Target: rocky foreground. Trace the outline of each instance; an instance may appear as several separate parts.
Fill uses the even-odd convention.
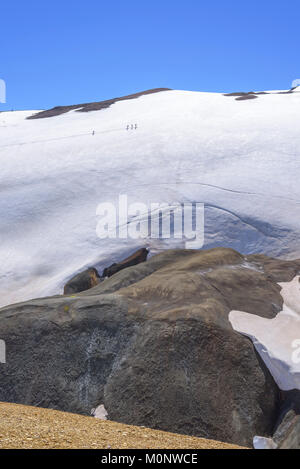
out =
[[[4,403],[0,403],[0,449],[7,449],[129,449],[242,449],[241,447],[220,442],[181,435],[111,422],[53,410]]]
[[[300,271],[300,261],[283,261],[260,255],[244,256],[231,249],[216,248],[208,251],[170,250],[151,258],[146,262],[126,268],[104,280],[94,287],[81,293],[34,300],[0,309],[0,337],[7,342],[7,363],[1,365],[0,400],[56,409],[88,415],[97,407],[104,406],[109,420],[250,446],[255,435],[272,436],[286,409],[293,405],[291,394],[281,392],[248,338],[234,331],[228,319],[231,310],[238,310],[273,319],[282,308],[283,303],[278,282],[290,282]]]

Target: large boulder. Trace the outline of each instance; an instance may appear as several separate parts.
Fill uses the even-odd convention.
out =
[[[76,293],[87,290],[97,285],[100,281],[100,277],[98,271],[94,267],[90,267],[84,271],[79,273],[71,278],[64,287],[64,295],[68,295]]]
[[[249,445],[254,435],[271,436],[278,416],[280,398],[277,386],[256,352],[251,341],[233,330],[228,319],[229,312],[235,308],[272,319],[282,307],[280,288],[264,269],[263,262],[250,260],[233,250],[219,248],[206,251],[178,250],[166,251],[141,264],[126,268],[89,290],[70,296],[60,296],[35,300],[4,308],[0,312],[0,338],[6,340],[7,364],[1,364],[0,400],[48,407],[86,414],[102,405],[108,414],[108,419]]]

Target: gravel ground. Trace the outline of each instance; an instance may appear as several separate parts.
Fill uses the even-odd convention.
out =
[[[90,417],[53,410],[6,403],[0,403],[0,448],[11,449],[15,448],[24,449],[69,449],[76,448],[105,449],[109,448],[116,449],[136,449],[140,448],[147,449],[238,449],[238,446],[228,444],[220,442],[154,430],[142,427],[136,427],[109,421],[104,421]]]

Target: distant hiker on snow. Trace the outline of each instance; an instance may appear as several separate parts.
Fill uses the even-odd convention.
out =
[[[138,127],[138,125],[136,124],[130,124],[132,125],[127,125],[126,129],[128,132],[129,129],[134,130],[135,128],[135,131]]]

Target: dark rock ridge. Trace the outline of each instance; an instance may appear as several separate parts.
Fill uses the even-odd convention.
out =
[[[98,271],[93,267],[91,267],[86,270],[77,274],[69,280],[66,284],[64,288],[64,295],[76,293],[87,290],[97,285],[100,281],[100,277]]]
[[[134,99],[141,97],[141,96],[171,90],[168,88],[156,88],[125,96],[98,102],[86,103],[73,105],[61,106],[57,106],[48,110],[42,111],[26,118],[28,119],[36,119],[52,117],[60,115],[70,111],[75,110],[79,112],[86,112],[100,110],[109,108],[113,104],[119,101]]]
[[[287,94],[291,94],[299,87],[295,87],[287,91],[273,92],[272,93],[261,91],[263,92],[252,92],[254,91],[246,92],[235,92],[223,94],[223,96],[231,97],[235,97],[236,102],[237,101],[242,101],[252,99],[256,99],[258,96],[263,95],[269,95],[280,94],[284,95]]]
[[[250,91],[252,92],[235,92],[224,94],[224,96],[232,97],[230,96],[237,97],[244,97],[251,96],[265,95],[270,93],[264,92],[256,92]]]
[[[221,440],[250,446],[254,435],[272,436],[281,406],[280,394],[274,381],[257,354],[251,341],[233,330],[227,316],[232,308],[271,318],[281,310],[282,300],[277,281],[291,279],[300,267],[300,261],[281,261],[259,256],[244,256],[231,249],[216,248],[207,251],[179,250],[166,251],[140,264],[122,270],[89,290],[70,296],[59,296],[34,300],[0,309],[0,338],[6,341],[7,363],[1,365],[0,400],[48,407],[90,415],[91,409],[103,404],[111,420]]]
[[[141,248],[125,259],[118,263],[114,263],[110,266],[109,267],[104,269],[103,272],[102,277],[110,277],[125,268],[136,265],[142,262],[145,262],[147,258],[149,251],[145,248]]]

